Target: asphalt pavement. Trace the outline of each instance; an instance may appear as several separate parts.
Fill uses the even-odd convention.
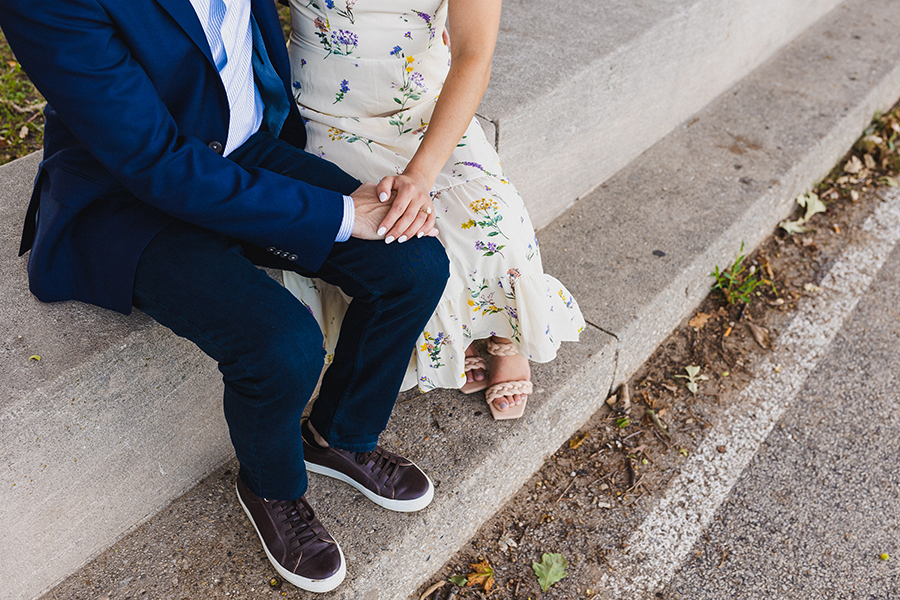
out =
[[[896,247],[848,319],[800,390],[796,401],[777,423],[680,570],[659,596],[667,600],[744,599],[825,599],[884,600],[900,598],[900,338],[900,251]]]

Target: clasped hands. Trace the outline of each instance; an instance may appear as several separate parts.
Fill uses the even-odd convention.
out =
[[[408,174],[384,177],[378,184],[365,183],[351,194],[355,207],[356,214],[351,237],[369,240],[383,239],[387,243],[397,242],[402,243],[413,237],[436,236],[439,231],[434,228],[435,218],[435,210],[429,194],[430,186],[419,176]]]

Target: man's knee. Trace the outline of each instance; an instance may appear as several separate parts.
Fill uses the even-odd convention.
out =
[[[239,345],[244,348],[235,359],[237,364],[222,367],[227,379],[242,380],[261,391],[267,389],[295,388],[299,391],[307,387],[311,393],[319,378],[325,359],[322,333],[317,323],[302,304],[294,300],[297,306],[293,311],[284,306],[270,311],[266,318],[256,318],[242,325],[246,330],[241,337],[248,341]],[[228,377],[231,368],[236,369],[233,378]]]
[[[449,275],[449,260],[444,248],[437,238],[425,237],[407,242],[407,263],[409,267],[408,273],[410,292],[423,302],[430,298],[435,305],[443,292]]]

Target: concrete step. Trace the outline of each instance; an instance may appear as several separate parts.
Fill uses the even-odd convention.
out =
[[[894,42],[900,19],[890,0],[848,0],[687,121],[683,122],[725,87],[799,32],[776,23],[760,27],[756,10],[781,15],[797,10],[793,24],[810,22],[835,2],[742,2],[605,3],[606,11],[588,6],[540,11],[524,2],[507,2],[492,89],[481,110],[499,125],[500,148],[507,170],[545,222],[558,218],[540,232],[545,267],[573,290],[591,324],[578,345],[565,345],[557,362],[533,369],[536,388],[526,417],[516,422],[493,423],[479,401],[441,390],[400,402],[383,441],[425,467],[439,485],[434,505],[418,515],[385,514],[342,487],[317,477],[310,497],[351,560],[348,581],[328,598],[403,599],[438,569],[602,402],[613,383],[626,379],[708,290],[708,272],[732,259],[743,241],[751,249],[790,211],[793,198],[821,177],[851,144],[876,110],[887,107],[900,96],[900,50]],[[74,303],[42,305],[25,292],[24,260],[12,258],[36,159],[32,157],[1,168],[0,210],[2,361],[1,437],[6,459],[0,498],[0,598],[32,598],[57,582],[232,456],[220,410],[220,385],[215,367],[197,350],[141,316],[126,318]],[[608,80],[609,105],[600,95],[572,96],[578,81],[599,81]],[[740,24],[713,48],[711,17]],[[627,166],[564,213],[560,208],[627,162]],[[710,49],[706,59],[695,64],[679,62],[693,43]],[[666,85],[651,94],[654,78],[681,73]],[[760,49],[757,38],[774,39],[772,29],[788,33]],[[711,95],[705,101],[687,92],[696,87]],[[614,58],[625,71],[604,72]],[[518,63],[510,59],[508,45],[519,47]],[[236,502],[220,508],[239,516]],[[548,209],[541,198],[563,199]],[[707,79],[717,81],[718,91],[706,89]],[[740,60],[742,43],[748,46],[746,63]],[[598,56],[607,58],[579,62],[579,56]]]
[[[672,130],[774,54],[837,5],[840,0],[667,0],[663,2],[620,0],[542,3],[528,0],[506,0],[490,88],[478,112],[496,125],[495,133],[505,172],[521,191],[536,226],[541,229],[581,197],[622,168]]]

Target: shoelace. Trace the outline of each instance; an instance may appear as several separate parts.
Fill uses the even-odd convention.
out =
[[[393,476],[397,474],[401,457],[387,452],[382,447],[376,447],[374,451],[356,453],[356,462],[360,465],[364,465],[371,460],[374,464],[373,473],[385,482],[390,481]]]
[[[299,499],[292,501],[271,501],[275,509],[280,522],[284,524],[284,532],[293,551],[299,551],[307,544],[326,532],[324,528],[316,518],[311,508]]]

